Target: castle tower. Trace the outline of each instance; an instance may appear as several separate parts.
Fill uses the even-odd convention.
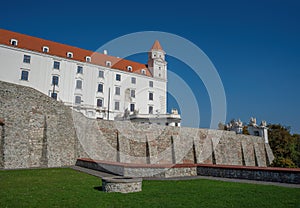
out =
[[[162,48],[158,40],[156,40],[148,53],[148,67],[154,78],[157,78],[165,80],[167,79],[167,63],[165,60],[165,54],[166,54]]]
[[[248,126],[248,131],[250,135],[259,136],[263,138],[266,144],[267,142],[268,144],[268,130],[267,123],[266,121],[262,121],[260,125],[257,125],[256,120],[256,118],[252,118],[251,116],[250,122]]]

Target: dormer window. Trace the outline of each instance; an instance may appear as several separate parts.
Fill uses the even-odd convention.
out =
[[[67,52],[67,58],[73,58],[73,53],[71,52]]]
[[[106,67],[111,67],[111,62],[110,61],[106,61]]]
[[[86,58],[85,56],[86,62],[91,62],[91,57],[90,56],[86,56]]]
[[[141,74],[146,75],[146,71],[147,70],[143,69],[141,70]]]
[[[11,38],[10,43],[12,46],[17,46],[18,44],[18,40],[14,39],[12,39]]]
[[[42,50],[44,53],[48,53],[49,51],[49,47],[45,46],[43,46]]]
[[[132,70],[132,66],[127,66],[127,70],[131,72]]]

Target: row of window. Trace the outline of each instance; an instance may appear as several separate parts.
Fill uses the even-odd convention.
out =
[[[11,39],[10,42],[11,45],[14,46],[18,46],[18,40],[14,39]],[[42,48],[42,52],[45,53],[49,53],[50,50],[48,46],[43,46]],[[73,58],[73,53],[71,52],[67,52],[66,57],[69,58]],[[90,56],[86,56],[85,58],[86,62],[91,62],[91,58]],[[111,62],[109,61],[105,62],[108,63],[105,65],[109,67],[111,66]]]
[[[23,60],[24,63],[30,63],[31,59],[31,56],[27,55],[24,55]],[[56,61],[54,61],[53,64],[53,68],[59,70],[60,68],[60,62]],[[83,74],[83,66],[77,66],[77,74]],[[104,78],[104,71],[100,70],[99,71],[99,75],[98,73],[99,78]],[[121,81],[121,76],[120,74],[116,74],[116,81]],[[134,84],[136,84],[136,78],[134,77],[131,78],[131,83]],[[151,80],[149,83],[150,88],[151,87],[153,87],[153,83]],[[131,68],[130,68],[131,70],[133,69]]]
[[[28,81],[28,77],[29,73],[27,70],[23,70],[21,76],[21,80],[25,80]],[[57,76],[53,76],[52,79],[52,85],[58,85],[59,79],[59,77]],[[76,88],[78,89],[82,89],[82,82],[81,80],[77,80],[76,83]],[[99,84],[98,87],[98,92],[103,92],[103,84]],[[134,84],[136,84],[136,78],[134,77],[131,78],[131,83]],[[121,75],[117,74],[116,75],[116,80],[120,81],[121,79]],[[83,70],[81,66],[79,66],[77,72],[82,72],[82,70]],[[149,81],[149,87],[153,87],[153,81]],[[103,71],[100,71],[99,72],[103,77],[103,72]],[[102,72],[101,74],[100,72]]]
[[[25,70],[22,70],[21,73],[21,80],[28,81],[29,75],[29,71]],[[59,76],[54,75],[53,77],[52,75],[52,85],[58,86],[59,82]],[[82,89],[82,80],[76,80],[76,89]],[[99,85],[98,83],[98,88],[97,92],[103,93],[103,85],[101,82]],[[116,86],[115,89],[115,93],[116,95],[120,95],[120,87]],[[135,90],[131,90],[130,95],[131,93],[131,97],[135,98]],[[153,81],[149,81],[149,87],[153,87]],[[131,83],[135,83],[136,79],[133,77],[132,78],[132,82],[133,80],[135,81]],[[149,96],[149,100],[153,100],[153,96],[152,94],[152,99],[150,99],[150,94]]]
[[[30,63],[31,58],[32,57],[28,55],[24,55],[23,60],[24,63]],[[53,68],[55,69],[59,69],[60,67],[60,62],[56,61],[54,61]],[[82,74],[83,72],[83,68],[82,66],[78,66],[77,73],[78,73]],[[49,52],[49,48],[45,47],[43,47],[43,52],[47,53]],[[67,54],[68,59],[69,58],[73,58],[73,53],[69,52]],[[106,65],[107,67],[111,67],[111,63],[110,61],[106,61]],[[132,66],[127,66],[127,70],[131,72],[132,72]],[[141,72],[142,74],[146,75],[146,70],[142,69]],[[89,62],[91,61],[91,58],[89,57],[87,57],[86,61]]]
[[[103,107],[104,103],[104,99],[102,98],[98,98],[96,102],[97,107]],[[120,109],[120,101],[115,101],[114,104],[114,110],[115,110],[119,111]],[[82,101],[81,96],[75,96],[75,104],[80,105]],[[130,105],[130,110],[132,113],[135,109],[135,105],[136,104],[132,103]],[[148,112],[149,114],[153,114],[153,106],[149,106],[148,108]],[[57,97],[57,95],[55,92],[55,96]]]
[[[28,76],[29,72],[24,70],[23,70],[21,74],[21,80],[28,80]],[[57,76],[52,76],[52,85],[57,86],[58,86],[59,81],[59,77]],[[76,89],[82,89],[82,80],[76,80]],[[97,92],[103,93],[103,88],[104,88],[102,83],[101,82],[98,86]],[[121,87],[117,86],[115,88],[115,95],[120,95],[120,88]],[[135,94],[136,94],[134,89],[131,89],[130,92],[130,96],[133,98],[135,98]],[[149,92],[149,100],[153,100],[153,92]],[[57,95],[52,95],[55,96],[55,100],[57,97]]]
[[[103,93],[104,89],[104,87],[103,83],[99,83],[98,85],[97,92],[102,93]],[[82,80],[76,80],[76,89],[82,89]],[[121,89],[119,86],[115,86],[115,95],[120,95]],[[54,76],[53,76],[53,80],[52,84],[54,85],[58,85],[55,83],[58,83],[58,77]],[[130,92],[130,97],[135,98],[135,94],[136,94],[134,89],[131,89]],[[149,92],[149,100],[153,100],[153,92]],[[57,82],[53,82],[55,81],[57,80]],[[55,80],[54,78],[55,77]]]
[[[28,71],[22,71],[21,79],[24,80],[28,80]],[[52,79],[52,84],[54,85],[58,85],[59,77],[57,76],[53,76]],[[98,98],[97,101],[97,107],[103,107],[103,98]],[[75,96],[75,104],[81,104],[82,100],[81,101],[81,96]],[[76,84],[76,88],[80,88],[81,90],[82,84],[81,80],[77,80]],[[119,110],[120,103],[119,101],[115,101],[115,110]],[[99,84],[98,87],[98,92],[103,92],[103,84]],[[120,95],[120,87],[116,87],[115,89],[115,93],[116,95]],[[58,93],[55,92],[51,93],[51,97],[57,100],[57,94]],[[135,96],[135,90],[131,90],[130,92],[130,96],[134,98]],[[136,105],[132,104],[130,106],[130,111],[133,112],[135,108],[135,106]],[[153,93],[151,92],[149,92],[149,100],[153,100]],[[153,112],[153,106],[149,106],[149,114],[152,114]]]
[[[24,55],[23,59],[23,63],[30,63],[31,61],[31,56],[27,55]],[[60,67],[60,62],[56,61],[53,62],[53,67],[54,69],[58,69],[59,71]]]

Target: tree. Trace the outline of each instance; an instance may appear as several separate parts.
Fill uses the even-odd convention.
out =
[[[248,135],[249,135],[248,128],[248,126],[243,126],[243,134]]]
[[[269,130],[269,142],[270,146],[273,151],[275,158],[271,166],[278,167],[287,167],[291,168],[300,167],[299,165],[300,155],[300,136],[298,135],[291,135],[290,133],[290,129],[289,127],[285,127],[279,124],[271,124],[268,126]]]
[[[300,168],[300,135],[298,134],[294,134],[293,137],[294,137],[295,145],[295,149],[297,153],[298,154],[294,157],[296,158],[295,161],[296,165]]]

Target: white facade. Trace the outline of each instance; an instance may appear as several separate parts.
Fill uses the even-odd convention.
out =
[[[256,118],[251,118],[248,126],[248,131],[250,135],[259,136],[263,138],[265,143],[268,143],[268,130],[266,121],[262,121],[260,125],[257,125],[256,122]]]
[[[171,114],[135,114],[129,115],[129,119],[133,122],[143,123],[154,124],[170,126],[181,126],[181,117],[176,109],[172,109],[172,110]]]
[[[257,136],[262,137],[265,143],[268,143],[268,129],[266,121],[262,121],[260,125],[257,125],[256,120],[256,118],[251,117],[250,120],[249,124],[247,127],[247,128],[249,135]],[[243,134],[243,128],[244,128],[243,124],[239,118],[237,121],[233,119],[226,125],[219,123],[219,129],[222,130],[235,131],[237,135],[238,134]]]
[[[99,118],[113,120],[124,115],[126,108],[131,114],[139,112],[141,114],[154,114],[152,113],[166,114],[166,106],[167,78],[166,80],[167,66],[163,56],[158,59],[154,57],[149,62],[153,68],[147,70],[151,72],[150,76],[142,73],[136,73],[132,72],[132,67],[128,65],[128,71],[116,69],[87,62],[71,59],[76,56],[76,51],[67,52],[65,57],[48,54],[45,50],[51,51],[51,46],[41,46],[41,51],[31,50],[12,45],[9,40],[7,44],[0,43],[0,59],[1,67],[0,80],[12,83],[31,87],[49,96],[54,92],[53,96],[57,95],[57,100],[64,102],[67,105],[79,110],[88,117],[93,118]],[[152,49],[149,54],[153,53],[157,54],[161,51]],[[11,39],[16,39],[18,44],[22,41],[17,38],[11,37]],[[55,85],[52,84],[54,79]]]
[[[230,131],[235,131],[237,135],[238,134],[242,134],[243,132],[243,124],[240,119],[236,120],[238,121],[232,120],[226,125],[226,129]]]

